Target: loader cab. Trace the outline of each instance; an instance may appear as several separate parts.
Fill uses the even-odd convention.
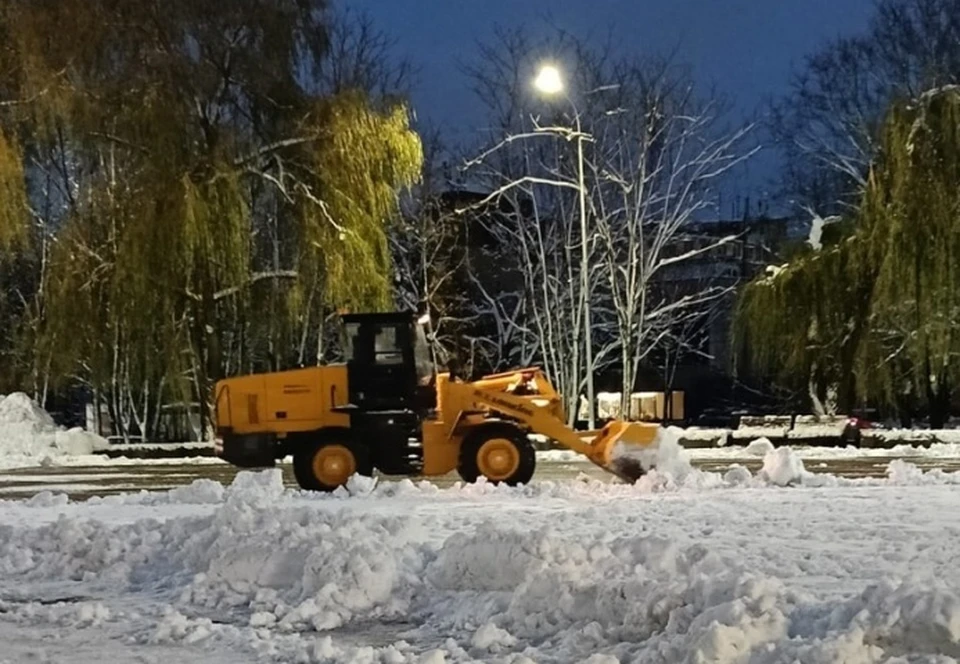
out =
[[[361,411],[388,411],[407,410],[422,413],[436,406],[436,397],[434,384],[435,368],[431,358],[431,351],[422,323],[410,312],[399,313],[349,314],[342,316],[345,336],[345,352],[350,403]]]

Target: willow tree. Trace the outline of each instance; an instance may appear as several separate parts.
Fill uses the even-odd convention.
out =
[[[843,233],[817,251],[805,251],[786,265],[768,268],[768,273],[747,285],[741,294],[735,318],[734,344],[738,355],[745,355],[749,367],[764,377],[772,378],[788,388],[807,393],[815,411],[823,413],[838,405],[842,409],[850,409],[857,401],[855,370],[869,304],[872,278],[870,265],[863,261],[861,239]]]
[[[0,87],[28,101],[3,117],[5,128],[25,144],[28,190],[58,239],[42,279],[43,303],[32,310],[32,324],[41,333],[35,348],[49,374],[62,383],[80,378],[107,399],[116,418],[144,433],[155,428],[160,403],[182,397],[206,402],[212,381],[229,371],[256,369],[265,346],[287,366],[296,358],[306,327],[317,323],[317,312],[340,306],[379,307],[389,300],[386,226],[394,214],[397,190],[415,181],[420,169],[420,148],[403,103],[339,84],[334,91],[317,77],[330,70],[327,31],[332,18],[324,0],[282,0],[223,3],[216,0],[174,0],[163,4],[68,0],[57,3],[6,2],[0,15],[2,33],[14,36],[0,73]],[[72,25],[72,40],[53,39],[58,25]],[[0,153],[0,187],[7,172]],[[7,225],[0,210],[0,241]]]
[[[11,380],[13,372],[9,370],[16,365],[17,340],[27,331],[22,327],[24,307],[21,270],[23,253],[30,248],[30,228],[25,181],[20,148],[14,136],[7,135],[0,128],[0,290],[0,319],[5,322],[0,331],[0,372],[3,376],[0,380],[0,394],[9,389],[16,389],[15,379]]]
[[[889,115],[884,132],[885,154],[871,174],[861,213],[863,232],[870,235],[870,259],[878,268],[870,322],[870,334],[863,350],[862,391],[888,402],[904,401],[923,405],[929,414],[932,425],[941,426],[949,411],[951,398],[960,382],[960,226],[960,85],[931,90],[914,102],[896,104]]]
[[[0,132],[0,252],[8,254],[20,247],[27,236],[27,201],[21,153],[18,146],[14,140]]]
[[[772,276],[766,276],[749,285],[741,298],[738,320],[739,337],[754,366],[793,379],[841,386],[841,407],[851,408],[856,400],[869,400],[904,413],[919,408],[928,412],[932,426],[941,426],[949,411],[951,397],[960,378],[960,267],[956,258],[960,253],[960,87],[952,86],[932,90],[915,99],[894,102],[885,117],[878,156],[871,165],[862,199],[853,220],[853,230],[832,246],[805,253]]]

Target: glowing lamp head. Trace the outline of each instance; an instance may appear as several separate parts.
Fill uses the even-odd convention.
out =
[[[540,69],[538,74],[534,82],[535,87],[543,93],[552,95],[562,92],[564,88],[562,77],[558,68],[552,65],[543,65]]]

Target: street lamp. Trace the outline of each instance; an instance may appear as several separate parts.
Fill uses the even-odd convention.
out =
[[[595,428],[595,410],[594,371],[592,347],[591,305],[588,293],[589,281],[586,210],[586,191],[584,173],[583,140],[585,136],[582,132],[579,113],[573,101],[566,95],[562,75],[555,65],[545,64],[540,69],[534,83],[538,90],[548,95],[553,95],[563,93],[573,108],[575,116],[578,159],[578,182],[581,232],[582,241],[581,246],[582,261],[581,270],[581,295],[584,299],[584,327],[585,359],[587,379],[588,425],[591,430]]]
[[[552,65],[543,65],[539,71],[534,83],[538,90],[550,95],[562,92],[564,88],[563,82],[559,69]]]

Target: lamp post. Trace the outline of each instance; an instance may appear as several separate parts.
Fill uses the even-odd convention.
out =
[[[581,295],[584,299],[584,310],[583,314],[586,375],[587,379],[588,427],[595,430],[595,404],[591,314],[591,306],[588,289],[589,285],[586,208],[586,191],[584,173],[583,142],[584,135],[582,131],[579,113],[574,103],[566,93],[562,77],[558,69],[551,65],[543,65],[534,82],[535,88],[547,95],[563,94],[573,108],[576,125],[578,183],[581,233]]]

